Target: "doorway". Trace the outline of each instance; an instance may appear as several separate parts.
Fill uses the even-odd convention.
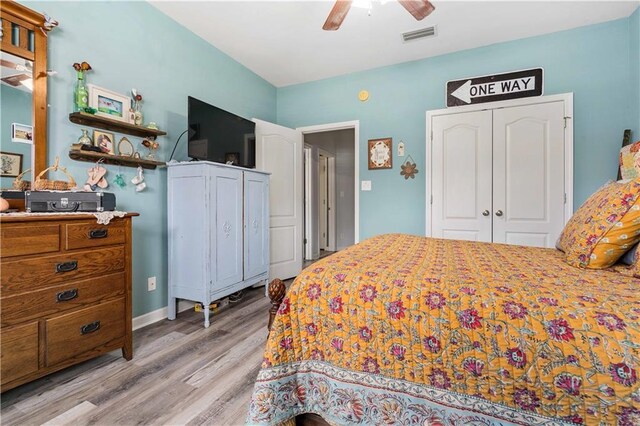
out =
[[[357,157],[355,153],[356,145],[355,129],[352,127],[344,129],[312,132],[303,132],[305,144],[305,182],[304,186],[305,220],[304,251],[306,260],[315,260],[354,244],[357,236],[356,220],[357,216],[356,189],[357,185],[355,165]]]

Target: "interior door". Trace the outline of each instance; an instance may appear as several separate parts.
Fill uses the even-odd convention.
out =
[[[479,111],[433,117],[431,122],[432,130],[432,156],[431,160],[432,174],[432,236],[439,238],[492,242],[492,196],[491,192],[492,182],[492,111]]]
[[[270,265],[270,279],[276,278],[285,279],[296,276],[301,270],[302,266],[303,218],[303,140],[301,131],[295,130],[260,120],[254,119],[256,123],[256,166],[258,170],[271,172],[270,185],[270,252],[271,256]]]
[[[494,110],[494,184],[493,215],[494,242],[541,247],[553,247],[563,228],[564,216],[564,102],[555,102]]]

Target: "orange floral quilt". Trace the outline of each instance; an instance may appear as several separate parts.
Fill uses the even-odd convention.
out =
[[[322,260],[305,269],[292,284],[274,322],[252,398],[248,420],[252,424],[278,424],[306,411],[319,414],[332,424],[502,425],[507,424],[538,425],[566,424],[617,425],[640,425],[640,297],[640,280],[611,270],[588,270],[567,266],[558,250],[427,238],[395,234],[377,236]]]

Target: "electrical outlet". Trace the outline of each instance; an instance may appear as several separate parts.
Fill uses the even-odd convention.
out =
[[[153,277],[149,277],[148,280],[148,291],[155,291],[156,289],[156,278],[155,276]]]

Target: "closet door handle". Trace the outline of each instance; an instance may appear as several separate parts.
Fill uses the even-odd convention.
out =
[[[482,213],[483,216],[489,216],[490,214],[489,210],[484,210]]]
[[[501,210],[499,210],[495,212],[495,215],[499,217],[503,216],[503,211]]]

